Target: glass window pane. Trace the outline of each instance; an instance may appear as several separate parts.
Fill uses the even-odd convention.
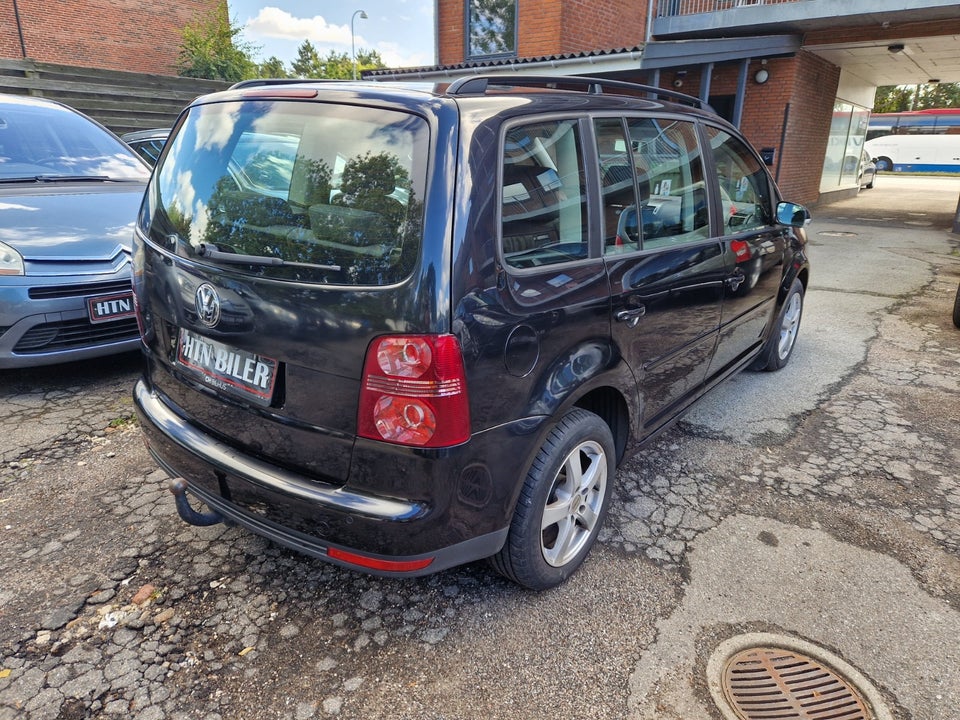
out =
[[[516,54],[516,0],[468,0],[468,56],[473,57],[493,55]]]
[[[617,118],[605,118],[595,120],[595,131],[600,170],[603,211],[603,245],[605,254],[625,252],[640,249],[640,236],[632,159],[622,119]]]
[[[760,163],[744,144],[724,131],[709,126],[707,130],[718,176],[724,226],[723,232],[738,232],[770,225],[774,221],[771,209],[768,177]]]
[[[583,259],[588,256],[588,234],[585,177],[578,123],[574,120],[556,120],[515,127],[508,131],[505,138],[502,194],[502,245],[506,263],[514,267],[525,268]]]
[[[223,255],[236,254],[266,257],[273,263],[253,270],[282,278],[346,285],[380,285],[398,282],[409,275],[419,254],[429,132],[425,120],[405,113],[342,105],[319,106],[313,103],[262,102],[206,104],[192,109],[157,172],[160,208],[153,221],[165,226],[158,232],[179,238],[191,254],[213,263],[230,260]]]
[[[627,120],[641,210],[640,222],[643,248],[660,247],[699,241],[709,237],[709,223],[701,153],[693,123],[683,121],[633,118]]]

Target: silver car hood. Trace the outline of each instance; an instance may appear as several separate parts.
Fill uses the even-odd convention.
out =
[[[135,223],[146,184],[131,182],[90,184],[10,186],[0,188],[0,241],[12,247],[28,261],[100,261],[113,259],[119,251],[130,253]]]

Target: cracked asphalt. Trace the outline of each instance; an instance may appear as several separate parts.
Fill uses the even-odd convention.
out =
[[[949,316],[960,275],[960,237],[948,232],[960,190],[960,179],[881,177],[873,191],[814,211],[810,248],[813,270],[800,337],[791,364],[780,373],[742,373],[703,400],[674,427],[619,469],[610,516],[588,562],[565,586],[538,595],[515,588],[480,563],[415,580],[386,580],[355,574],[288,551],[237,528],[185,526],[177,517],[166,483],[141,443],[129,396],[140,365],[136,355],[0,375],[0,720],[135,718],[139,720],[369,718],[416,720],[569,717],[698,720],[729,718],[713,698],[709,659],[724,642],[752,633],[813,644],[858,671],[880,718],[945,720],[960,717],[960,336]]]

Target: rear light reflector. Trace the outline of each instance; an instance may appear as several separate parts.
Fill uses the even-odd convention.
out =
[[[375,339],[366,352],[358,415],[358,433],[361,437],[416,447],[448,447],[466,442],[470,435],[469,407],[462,355],[456,338],[451,335],[418,335],[414,336],[386,336]]]
[[[394,572],[410,572],[424,569],[432,563],[434,558],[430,557],[417,560],[403,561],[388,560],[361,555],[333,548],[328,548],[327,553],[328,557],[354,565],[370,569]]]

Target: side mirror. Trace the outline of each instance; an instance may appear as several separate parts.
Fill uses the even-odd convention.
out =
[[[802,205],[786,202],[780,202],[777,207],[777,221],[782,224],[800,228],[806,227],[811,221],[811,217],[807,208]]]

